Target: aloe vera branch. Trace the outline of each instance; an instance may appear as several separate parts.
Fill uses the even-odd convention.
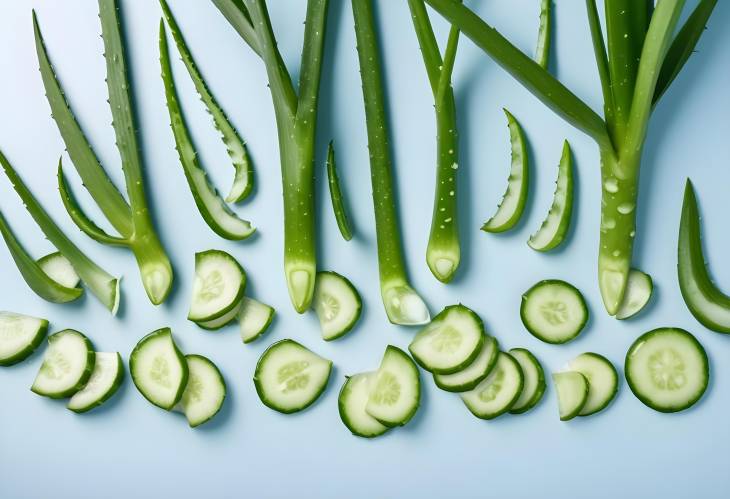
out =
[[[594,52],[596,62],[602,89],[602,94],[604,102],[604,114],[609,131],[613,136],[615,133],[614,102],[611,86],[611,77],[601,23],[596,5],[596,0],[585,0],[588,20]]]
[[[390,153],[377,39],[375,31],[371,0],[352,0],[352,4],[366,118],[377,241],[381,294],[387,315],[392,324],[413,325],[427,323],[430,319],[430,314],[423,300],[410,285],[407,278],[395,205]]]
[[[343,238],[347,241],[352,240],[352,231],[351,224],[348,217],[340,186],[339,177],[337,171],[334,146],[331,141],[328,146],[326,165],[330,194],[333,210],[339,230]]]
[[[551,39],[552,26],[551,3],[552,0],[541,0],[538,35],[535,54],[535,60],[543,69],[548,69]]]

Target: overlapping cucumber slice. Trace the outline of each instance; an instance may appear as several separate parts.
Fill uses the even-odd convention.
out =
[[[185,359],[188,369],[188,380],[180,402],[181,409],[191,427],[196,427],[210,421],[221,409],[226,397],[226,385],[221,373],[215,364],[209,359],[200,355],[186,355]]]
[[[270,306],[248,297],[244,297],[238,312],[238,320],[241,338],[244,343],[249,343],[254,341],[261,337],[267,330],[274,319],[275,309]]]
[[[0,310],[0,366],[8,366],[16,364],[26,359],[39,347],[46,335],[48,328],[48,320]]]
[[[189,369],[184,356],[175,343],[170,328],[162,328],[151,333],[142,338],[137,344],[130,355],[130,371],[133,382],[142,395],[151,403],[165,410],[171,410],[181,399],[189,377]]]
[[[546,388],[546,383],[543,369],[539,361],[529,350],[522,348],[513,348],[508,352],[520,365],[524,380],[520,396],[508,411],[513,414],[521,414],[528,411],[538,404],[542,398]]]
[[[524,383],[524,377],[519,363],[509,353],[499,352],[496,365],[489,375],[472,390],[460,394],[465,406],[477,417],[483,419],[493,419],[510,410],[520,396]]]
[[[384,425],[366,411],[371,389],[377,377],[377,372],[366,372],[349,376],[340,391],[338,402],[339,413],[342,421],[352,434],[358,436],[366,438],[374,438],[387,432],[391,427]]]
[[[246,280],[246,274],[238,262],[228,253],[218,250],[209,250],[204,252],[197,253],[195,257],[195,277],[188,319],[197,323],[209,323],[226,315],[239,306],[245,290]]]
[[[48,337],[48,346],[41,366],[31,388],[34,393],[51,398],[65,398],[73,395],[84,387],[93,372],[95,361],[95,353],[91,341],[83,334],[75,330],[67,329],[54,334]]]
[[[589,386],[587,379],[581,373],[574,371],[561,372],[553,373],[552,377],[557,392],[559,411],[561,421],[568,421],[579,415],[588,400]]]
[[[360,317],[362,307],[362,303],[359,293],[349,280],[336,272],[329,271],[317,273],[312,306],[318,317],[321,327],[323,340],[329,341],[342,337],[354,327]]]
[[[117,391],[122,383],[124,375],[124,367],[121,357],[118,352],[96,352],[94,367],[90,377],[83,388],[75,393],[70,399],[66,408],[78,413],[82,413],[87,412],[101,405],[111,398]]]
[[[499,352],[499,345],[497,340],[493,337],[485,335],[479,354],[471,363],[461,370],[450,374],[434,374],[433,377],[435,382],[438,387],[446,391],[453,392],[465,392],[473,389],[483,380],[488,376],[496,364]]]

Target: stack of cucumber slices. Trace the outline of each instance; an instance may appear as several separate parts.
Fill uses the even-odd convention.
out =
[[[564,422],[570,420],[577,416],[588,416],[599,412],[606,408],[615,397],[618,389],[618,375],[616,369],[610,361],[597,353],[588,352],[580,355],[568,363],[566,369],[560,372],[553,373],[552,377],[557,393],[560,418]]]
[[[239,325],[242,341],[249,344],[263,335],[271,324],[275,313],[274,308],[244,295],[246,287],[246,273],[239,263],[228,253],[218,250],[209,250],[195,254],[195,276],[188,318],[202,328],[209,330],[218,330],[237,321]]]
[[[162,328],[147,335],[138,342],[130,356],[130,371],[134,384],[143,396],[151,403],[165,410],[177,410],[183,413],[191,427],[196,427],[212,419],[220,410],[226,397],[226,384],[216,365],[208,359],[200,355],[183,355],[175,343],[170,328]]]

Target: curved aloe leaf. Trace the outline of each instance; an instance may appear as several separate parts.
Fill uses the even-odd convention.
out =
[[[538,35],[535,54],[535,61],[544,69],[548,69],[550,49],[552,25],[551,0],[541,0]]]
[[[337,224],[342,237],[347,241],[352,240],[352,230],[349,218],[346,211],[338,176],[336,164],[334,147],[331,141],[328,146],[328,152],[326,164],[331,201]]]

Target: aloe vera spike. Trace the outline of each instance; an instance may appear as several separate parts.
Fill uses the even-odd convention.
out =
[[[548,69],[550,49],[552,25],[551,0],[541,0],[539,20],[539,26],[535,57],[535,61],[543,68],[547,70]]]
[[[415,30],[432,92],[435,98],[438,92],[442,73],[443,62],[432,26],[425,5],[424,0],[408,0],[408,3]]]
[[[32,193],[27,187],[4,155],[0,151],[0,163],[26,208],[39,227],[49,240],[69,261],[81,279],[91,291],[114,315],[119,303],[119,280],[106,272],[83,253],[61,230],[38,202]]]
[[[198,157],[186,125],[184,116],[180,107],[170,64],[169,52],[164,22],[161,18],[159,33],[159,42],[161,73],[165,89],[166,101],[177,151],[192,194],[197,207],[204,220],[212,230],[225,239],[234,240],[244,239],[253,234],[255,230],[248,221],[240,219],[228,206],[209,183],[206,173],[199,164]]]
[[[6,243],[11,256],[15,262],[17,267],[28,286],[39,296],[45,300],[55,303],[65,303],[73,301],[79,298],[83,293],[83,289],[78,287],[70,288],[61,285],[51,278],[42,270],[40,266],[25,250],[15,236],[8,224],[1,210],[0,211],[0,231]]]
[[[249,46],[257,55],[261,56],[261,51],[259,44],[258,37],[255,30],[248,10],[242,0],[212,0],[213,3]]]
[[[350,222],[342,195],[336,164],[333,142],[329,141],[327,159],[326,163],[331,200],[337,224],[342,237],[347,241],[352,240],[352,231]]]
[[[66,210],[72,220],[80,230],[93,239],[104,244],[123,246],[127,244],[126,240],[117,236],[112,236],[99,227],[96,223],[91,220],[81,208],[72,192],[63,172],[62,163],[60,157],[57,171],[58,187],[61,199]]]
[[[245,142],[238,133],[215,98],[198,68],[175,18],[172,13],[166,0],[160,0],[162,10],[178,50],[199,96],[212,116],[214,126],[219,132],[235,170],[234,182],[225,201],[233,203],[241,201],[247,197],[252,192],[254,179],[253,172],[253,166],[249,156]]]
[[[613,95],[611,87],[611,79],[606,50],[601,24],[596,5],[596,0],[585,0],[588,20],[597,68],[601,85],[604,104],[604,113],[608,129],[613,137],[615,133],[615,123],[613,99]]]
[[[95,191],[92,196],[104,214],[121,235],[127,237],[132,234],[131,211],[128,204],[106,174],[97,157],[79,125],[67,101],[62,88],[57,78],[47,52],[35,11],[33,11],[33,20],[36,49],[47,98],[51,108],[53,118],[56,122],[72,161],[87,188]]]

